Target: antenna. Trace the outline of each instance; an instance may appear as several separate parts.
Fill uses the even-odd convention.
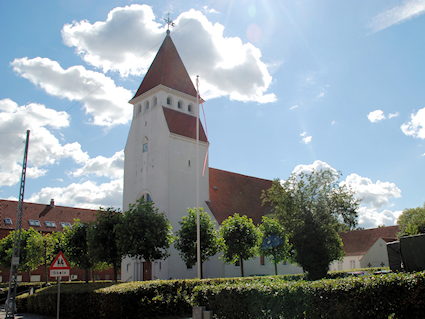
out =
[[[24,156],[21,179],[20,188],[20,192],[17,213],[14,241],[12,258],[11,265],[9,284],[9,288],[7,298],[5,305],[6,314],[5,318],[14,318],[14,314],[16,311],[16,301],[15,301],[17,290],[17,277],[19,270],[20,249],[22,221],[23,204],[25,185],[26,173],[28,150],[28,146],[29,140],[30,130],[27,130],[27,134],[26,139]]]

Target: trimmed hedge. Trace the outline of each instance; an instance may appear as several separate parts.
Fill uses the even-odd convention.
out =
[[[425,307],[425,272],[409,274],[393,274],[365,277],[351,277],[336,279],[328,279],[311,282],[302,280],[303,275],[293,276],[274,276],[196,280],[173,280],[124,283],[120,284],[104,283],[87,284],[67,283],[61,284],[61,318],[151,318],[190,317],[193,305],[202,305],[213,311],[215,318],[328,318],[336,319],[365,318],[422,318]],[[31,312],[54,316],[56,312],[57,286],[53,286],[41,289],[31,296],[21,296],[17,298],[17,305],[20,312]]]

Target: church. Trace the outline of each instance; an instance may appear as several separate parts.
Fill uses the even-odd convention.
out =
[[[228,217],[236,213],[249,216],[257,226],[261,221],[262,216],[271,212],[270,206],[261,206],[261,192],[271,187],[272,181],[238,174],[209,167],[208,158],[204,163],[209,143],[202,124],[199,120],[199,102],[197,98],[197,91],[171,38],[169,29],[157,54],[136,93],[129,103],[133,105],[133,117],[125,149],[123,210],[126,210],[140,198],[153,201],[160,212],[164,212],[172,225],[174,234],[180,228],[179,221],[188,214],[186,210],[197,206],[197,192],[199,192],[199,205],[215,220],[217,227]],[[181,259],[177,250],[173,246],[169,248],[170,256],[165,260],[158,260],[151,265],[152,273],[148,275],[146,264],[143,260],[127,257],[123,259],[121,273],[122,281],[158,279],[180,279],[197,277],[197,266],[188,267]],[[240,266],[222,263],[218,254],[202,265],[204,278],[229,277],[240,277]],[[246,276],[274,274],[274,267],[268,259],[258,257],[243,263]],[[278,265],[278,274],[303,272],[301,268],[290,264],[282,263]]]

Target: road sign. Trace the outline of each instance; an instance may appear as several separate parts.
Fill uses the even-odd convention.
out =
[[[56,277],[69,276],[70,274],[70,267],[61,250],[50,267],[50,277]]]

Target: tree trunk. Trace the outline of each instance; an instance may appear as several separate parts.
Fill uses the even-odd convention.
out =
[[[200,266],[201,264],[200,268],[201,272],[200,276],[200,279],[203,279],[203,263],[201,260]]]
[[[114,282],[117,282],[117,269],[118,267],[117,262],[114,262],[113,265],[114,278]]]
[[[241,277],[244,277],[244,271],[243,260],[241,257],[240,261],[241,271]]]
[[[89,283],[89,270],[87,269],[85,269],[85,277],[86,275],[85,282],[88,283]]]

